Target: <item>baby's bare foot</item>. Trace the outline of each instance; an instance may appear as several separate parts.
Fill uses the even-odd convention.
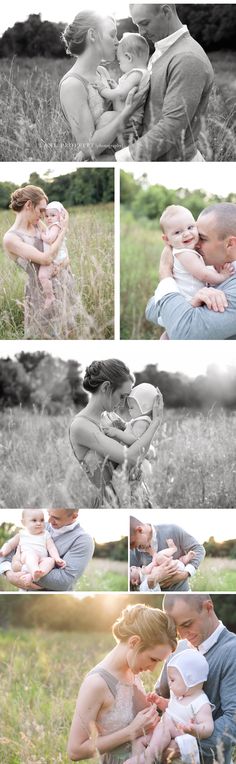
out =
[[[39,569],[34,571],[33,576],[34,581],[38,581],[43,575],[43,572]]]

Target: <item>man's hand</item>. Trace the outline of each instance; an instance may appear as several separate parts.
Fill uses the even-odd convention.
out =
[[[180,582],[186,580],[189,576],[189,575],[188,571],[184,570],[185,571],[181,571],[177,570],[179,571],[174,572],[167,577],[163,580],[161,580],[161,584],[162,590]]]
[[[189,303],[194,307],[199,307],[203,304],[206,304],[207,308],[216,312],[221,312],[223,313],[228,306],[228,302],[225,294],[223,291],[209,287],[202,287],[193,297]]]
[[[161,280],[168,277],[172,277],[173,275],[173,259],[172,248],[168,245],[166,244],[163,249],[161,255],[160,259],[159,272],[159,280]]]
[[[160,583],[162,588],[164,583],[170,579],[170,584],[173,580],[173,576],[175,580],[176,575],[178,574],[177,570],[178,560],[169,560],[166,562],[164,562],[155,569],[155,573],[150,573],[147,577],[148,584],[153,584],[154,586],[157,582]]]
[[[10,581],[10,583],[18,588],[29,590],[36,591],[40,590],[40,587],[32,582],[31,574],[21,573],[22,572],[16,573],[11,570],[7,570],[5,574],[6,578]]]

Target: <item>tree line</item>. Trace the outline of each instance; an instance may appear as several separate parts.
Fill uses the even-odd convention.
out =
[[[66,207],[93,205],[95,204],[113,202],[114,198],[114,173],[112,168],[79,168],[73,172],[50,179],[45,175],[42,179],[37,172],[30,173],[28,183],[22,183],[22,187],[30,184],[41,187],[49,198],[49,201],[58,200]],[[6,181],[0,183],[0,208],[5,209],[9,207],[11,193],[19,187],[16,184]]]
[[[180,204],[190,209],[196,220],[202,210],[209,205],[221,202],[229,202],[236,203],[236,193],[231,193],[225,198],[215,194],[210,194],[203,190],[197,189],[191,192],[187,189],[181,187],[176,190],[167,188],[161,185],[149,185],[148,179],[145,173],[138,179],[134,179],[131,174],[121,171],[121,189],[120,193],[121,203],[132,212],[132,214],[136,219],[145,217],[149,220],[156,220],[159,224],[159,219],[164,210],[168,205],[175,204]]]
[[[66,56],[65,46],[61,36],[66,26],[66,22],[55,23],[46,20],[42,22],[40,14],[30,14],[25,22],[16,22],[13,27],[6,29],[0,40],[0,57],[10,57],[14,55],[28,57],[39,56],[57,58],[62,58]],[[197,5],[191,4],[183,4],[177,5],[177,11],[182,23],[187,24],[191,34],[206,51],[222,49],[236,50],[236,17],[234,4],[201,4]],[[125,31],[138,31],[130,17],[118,21],[116,26],[119,40]],[[152,46],[149,51],[152,52]]]
[[[12,596],[0,596],[0,624],[2,629],[13,628],[41,628],[51,631],[82,632],[100,632],[111,633],[111,626],[124,608],[129,604],[134,603],[134,597],[125,594],[113,597],[109,594],[95,597],[88,596],[80,600],[69,595],[47,595],[36,597],[29,595],[10,594]],[[236,633],[236,594],[221,595],[213,594],[212,598],[218,618],[222,620],[225,626],[232,631]],[[139,595],[136,601],[160,608],[162,607],[163,595]]]
[[[70,410],[78,410],[84,407],[88,400],[88,395],[83,388],[82,371],[82,365],[79,360],[72,360],[64,361],[59,358],[55,358],[45,351],[32,352],[20,352],[13,358],[0,358],[0,409],[18,406],[32,410],[36,410],[53,415],[59,415]],[[166,408],[180,408],[185,407],[189,409],[214,411],[215,407],[223,407],[229,410],[236,410],[236,367],[229,367],[223,372],[215,365],[210,365],[205,374],[199,375],[193,379],[179,372],[172,373],[159,369],[157,364],[149,364],[140,372],[134,372],[136,383],[148,382],[161,390]]]

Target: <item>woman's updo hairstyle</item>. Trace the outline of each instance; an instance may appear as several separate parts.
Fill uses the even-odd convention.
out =
[[[41,202],[42,199],[45,199],[48,203],[48,198],[43,190],[39,187],[31,185],[26,186],[21,188],[16,189],[11,195],[11,201],[9,207],[16,212],[20,212],[25,205],[27,201],[31,201],[34,207]]]
[[[102,27],[102,17],[94,10],[86,10],[77,14],[73,22],[66,27],[62,36],[64,42],[66,47],[66,53],[70,55],[81,55],[84,51],[87,44],[87,31],[92,28],[97,29],[98,27]]]
[[[137,604],[126,607],[113,625],[112,632],[117,642],[125,642],[134,635],[140,638],[137,648],[137,654],[156,645],[170,645],[172,652],[176,649],[177,644],[176,633],[176,628],[173,619],[164,612],[162,610],[141,604]]]
[[[134,377],[126,365],[121,361],[117,359],[109,359],[104,361],[94,361],[86,368],[85,375],[83,382],[83,386],[85,390],[91,393],[96,393],[104,382],[108,381],[110,382],[112,393],[128,380],[134,381]]]

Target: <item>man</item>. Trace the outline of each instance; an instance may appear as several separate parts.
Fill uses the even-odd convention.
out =
[[[156,324],[161,313],[164,326],[170,339],[236,339],[236,270],[221,286],[212,288],[205,287],[199,290],[189,303],[179,292],[178,287],[172,275],[172,255],[164,250],[160,265],[160,282],[153,297],[149,300],[146,310],[146,319]],[[236,259],[236,205],[232,203],[220,203],[208,207],[202,211],[198,218],[197,223],[199,235],[199,244],[197,248],[207,265],[214,265],[218,270],[227,263],[234,263]]]
[[[11,569],[10,557],[0,565],[0,572],[4,573],[8,581],[12,584],[22,589],[38,591],[69,591],[73,589],[77,580],[80,578],[92,557],[94,550],[94,543],[92,537],[82,529],[78,521],[78,510],[62,509],[50,509],[48,512],[48,523],[46,523],[46,528],[49,532],[58,550],[60,556],[66,563],[66,567],[62,569],[54,567],[52,571],[40,579],[40,585],[32,583],[24,583],[20,573],[14,573]]]
[[[163,574],[159,581],[160,586],[162,590],[169,588],[172,590],[189,591],[189,578],[194,575],[205,555],[205,549],[197,540],[180,527],[174,524],[162,524],[153,526],[148,523],[144,523],[132,516],[130,518],[130,546],[131,550],[130,559],[130,564],[140,566],[148,564],[151,560],[150,551],[161,551],[167,547],[167,539],[172,538],[177,548],[174,559],[161,566]],[[188,563],[183,571],[177,570],[176,560],[191,550],[194,550],[195,556],[192,563]]]
[[[151,82],[149,95],[147,99],[144,115],[143,135],[129,147],[117,152],[115,157],[119,161],[204,161],[197,149],[197,142],[203,118],[206,112],[213,81],[213,71],[209,60],[202,48],[190,35],[186,26],[182,25],[174,4],[131,4],[130,10],[133,21],[137,26],[140,33],[155,44],[155,52],[150,60]]]
[[[188,648],[187,641],[204,655],[209,665],[209,674],[203,688],[213,706],[214,732],[209,738],[201,741],[201,761],[205,764],[213,764],[213,761],[219,761],[230,764],[231,758],[232,746],[236,741],[236,705],[235,682],[236,660],[236,635],[228,631],[217,617],[211,597],[207,594],[166,594],[163,601],[163,610],[175,620],[178,633],[184,641],[179,643],[177,650]],[[165,665],[156,688],[157,692],[164,697],[169,697],[169,688],[167,680],[167,674]],[[174,742],[171,746],[172,753],[179,757],[179,751],[177,746]]]

